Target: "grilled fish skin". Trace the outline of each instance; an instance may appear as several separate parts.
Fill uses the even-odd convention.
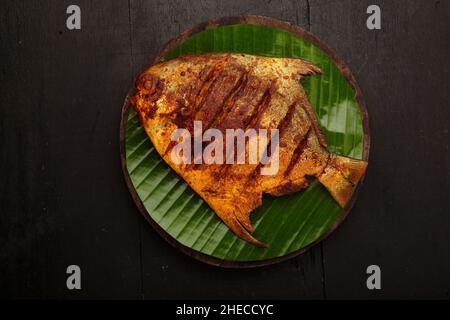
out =
[[[341,207],[345,207],[351,197],[354,187],[362,177],[367,167],[367,162],[335,155],[326,150],[326,140],[314,112],[300,83],[301,77],[321,73],[320,69],[309,62],[299,59],[275,58],[233,53],[210,53],[201,55],[187,55],[156,64],[142,73],[136,81],[137,91],[131,101],[150,139],[161,156],[209,205],[228,227],[242,239],[259,247],[267,246],[252,236],[253,227],[250,220],[250,213],[262,204],[262,193],[280,196],[296,192],[308,186],[307,176],[316,177],[327,189]],[[179,128],[188,129],[192,134],[195,121],[201,121],[204,130],[215,128],[225,133],[226,129],[279,129],[279,167],[276,175],[260,175],[261,164],[176,164],[169,154],[176,143],[170,140],[172,133]],[[268,149],[270,140],[260,142]],[[248,155],[249,141],[245,147]]]

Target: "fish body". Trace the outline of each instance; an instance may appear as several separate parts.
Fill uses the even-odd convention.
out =
[[[131,101],[148,135],[156,149],[163,158],[209,205],[228,227],[243,240],[261,247],[266,246],[251,235],[253,228],[250,219],[250,213],[262,204],[262,195],[266,193],[275,196],[290,194],[308,187],[307,176],[316,177],[327,189],[341,207],[345,207],[351,197],[355,184],[361,179],[367,166],[367,162],[335,155],[326,150],[326,139],[299,80],[306,76],[321,73],[320,69],[309,62],[300,59],[274,58],[243,54],[221,53],[211,53],[200,55],[187,55],[156,64],[143,72],[136,81],[137,91]],[[246,160],[256,144],[258,155],[275,150],[278,156],[276,172],[271,174],[260,174],[268,165],[260,162],[232,163],[203,163],[194,156],[193,163],[179,163],[173,159],[173,151],[177,144],[172,134],[181,128],[192,134],[189,139],[195,139],[197,123],[202,125],[202,130],[215,129],[225,136],[230,129],[265,131],[267,136],[248,136],[243,152]],[[229,156],[237,158],[237,151],[231,148],[223,153],[224,160]],[[206,141],[202,140],[202,151]]]

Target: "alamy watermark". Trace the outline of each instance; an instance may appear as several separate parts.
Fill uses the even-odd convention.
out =
[[[66,10],[66,13],[69,14],[66,21],[66,27],[70,30],[80,30],[81,28],[81,10],[79,6],[77,5],[69,5]]]
[[[366,25],[369,30],[381,29],[381,10],[379,6],[377,5],[371,5],[367,7],[366,13],[371,15],[367,18]]]
[[[370,275],[367,279],[366,281],[366,285],[369,290],[380,290],[381,288],[381,270],[379,266],[377,265],[371,265],[367,267],[366,272],[366,273]]]
[[[203,132],[202,121],[194,121],[193,138],[190,131],[186,129],[180,128],[174,131],[171,136],[171,141],[178,143],[171,149],[171,160],[176,164],[262,164],[260,171],[261,175],[273,175],[277,174],[279,167],[279,129],[245,129],[225,129],[225,136],[221,130],[211,128]],[[206,147],[203,146],[207,143]]]
[[[66,270],[66,274],[69,274],[66,281],[66,287],[70,290],[75,290],[73,289],[80,290],[81,288],[81,270],[79,266],[77,265],[69,265]]]

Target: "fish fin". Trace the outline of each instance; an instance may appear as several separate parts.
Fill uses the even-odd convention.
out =
[[[318,120],[316,114],[308,100],[306,93],[302,87],[300,87],[301,94],[300,101],[300,105],[306,113],[308,117],[311,122],[312,127],[316,135],[321,146],[325,148],[327,147],[327,142],[326,137]]]
[[[241,212],[236,212],[236,217],[240,224],[249,232],[253,232],[254,230],[250,220],[250,215],[249,213]]]
[[[241,223],[238,219],[234,214],[223,214],[219,215],[218,213],[219,216],[222,220],[237,236],[243,240],[256,246],[261,248],[265,248],[268,246],[255,238],[254,238]]]
[[[354,189],[354,185],[358,182],[363,175],[367,166],[367,162],[361,160],[357,160],[331,154],[327,165],[318,177],[319,182],[323,184],[340,206],[344,208],[347,204],[351,197]]]
[[[289,60],[293,61],[298,70],[300,74],[304,76],[316,74],[322,74],[323,72],[322,70],[311,62],[301,59],[291,59]]]
[[[251,193],[241,192],[240,200],[233,204],[233,209],[234,214],[241,225],[250,233],[254,231],[254,228],[251,222],[250,217],[250,213],[255,209],[262,205],[262,193]]]
[[[318,121],[316,114],[308,100],[307,95],[302,86],[299,85],[300,94],[299,98],[299,102],[301,106],[308,116],[312,124],[312,126],[317,136],[320,143],[323,147],[327,147],[327,141],[320,124]],[[317,74],[322,74],[323,72],[319,67],[308,61],[300,59],[292,59],[298,71],[301,76],[307,76]]]
[[[255,238],[249,233],[254,229],[250,220],[250,212],[257,207],[261,205],[262,201],[262,194],[261,194],[250,203],[240,202],[238,205],[227,198],[211,198],[207,199],[207,202],[213,210],[224,223],[240,238],[256,246],[263,248],[268,246]],[[247,200],[252,198],[249,195]]]

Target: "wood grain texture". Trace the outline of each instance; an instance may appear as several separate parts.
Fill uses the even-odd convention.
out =
[[[324,244],[324,260],[327,298],[449,298],[450,282],[450,257],[448,228],[450,221],[448,210],[448,162],[449,92],[448,83],[449,69],[448,54],[450,50],[449,35],[449,2],[443,1],[377,1],[382,10],[382,30],[372,31],[365,28],[366,16],[361,14],[372,1],[311,1],[311,31],[331,46],[353,70],[364,95],[370,116],[371,136],[371,161],[363,189],[350,218]],[[380,265],[382,272],[382,291],[368,291],[365,285],[366,267],[372,264]]]
[[[82,9],[82,31],[68,31],[65,27],[67,1],[33,1],[0,1],[0,146],[0,296],[11,298],[316,298],[450,298],[450,276],[448,193],[449,66],[450,12],[448,1],[376,1],[382,10],[382,30],[370,31],[365,26],[368,0],[240,1],[136,0],[75,1]],[[293,22],[312,32],[334,49],[353,71],[362,90],[369,110],[372,140],[370,168],[351,216],[323,245],[305,255],[272,267],[254,270],[223,270],[202,264],[176,251],[155,233],[139,214],[125,186],[120,170],[118,134],[121,105],[134,77],[150,56],[180,32],[198,23],[220,17],[246,14],[265,15]],[[82,291],[67,291],[65,268],[70,264],[80,264],[83,274]],[[365,270],[368,264],[379,264],[382,269],[382,291],[367,291]]]
[[[76,1],[82,8],[82,31],[68,31],[65,26],[67,1],[2,1],[0,13],[2,67],[1,96],[0,170],[2,178],[0,197],[0,238],[0,295],[13,298],[140,298],[139,229],[139,217],[123,183],[120,167],[117,136],[121,105],[131,79],[128,8],[127,2],[101,1],[101,7],[90,1]],[[80,265],[82,272],[82,291],[69,291],[66,287],[66,267],[71,264]]]

